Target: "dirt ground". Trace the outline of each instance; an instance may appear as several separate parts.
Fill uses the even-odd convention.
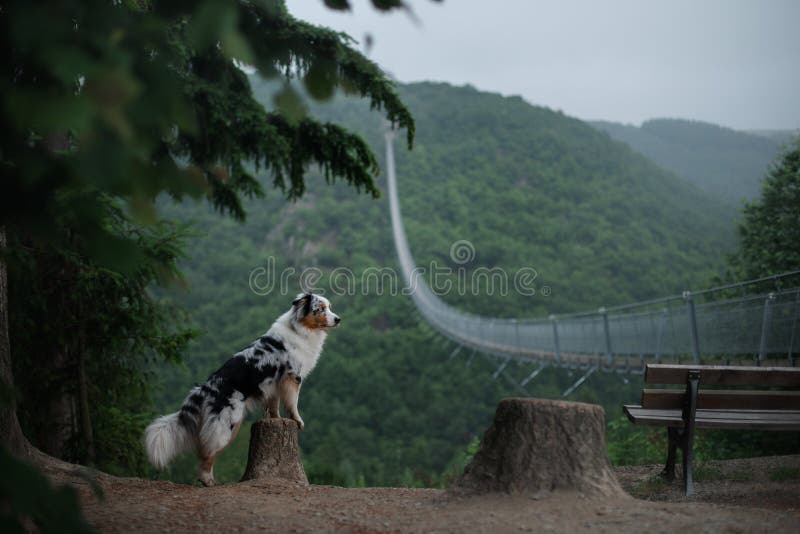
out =
[[[615,473],[623,488],[633,496],[655,502],[698,502],[718,504],[730,507],[742,507],[780,511],[800,516],[800,455],[733,460],[696,464],[694,469],[695,495],[690,498],[683,497],[681,480],[668,484],[658,475],[662,466],[633,466],[616,468]]]
[[[359,532],[524,532],[715,532],[750,533],[800,532],[800,455],[708,463],[697,467],[696,497],[683,498],[679,481],[666,485],[657,476],[660,466],[621,467],[615,470],[622,486],[635,497],[600,498],[565,492],[542,495],[508,495],[458,496],[442,490],[397,488],[351,489],[327,486],[304,486],[287,483],[255,481],[204,488],[157,481],[99,475],[94,480],[105,496],[99,499],[87,479],[62,469],[51,469],[48,475],[56,481],[78,488],[88,521],[101,532],[245,532],[252,531],[295,532],[320,531]]]

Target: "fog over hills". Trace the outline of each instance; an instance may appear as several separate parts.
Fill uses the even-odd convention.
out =
[[[680,175],[727,204],[739,207],[742,202],[758,195],[761,180],[770,164],[779,153],[782,146],[794,136],[792,131],[778,130],[742,132],[704,122],[678,119],[653,119],[636,126],[604,121],[591,121],[591,125],[609,134],[613,139],[624,142],[662,167]]]

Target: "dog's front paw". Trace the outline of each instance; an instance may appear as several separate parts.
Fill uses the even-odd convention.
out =
[[[213,476],[208,473],[201,473],[198,478],[198,481],[206,487],[211,487],[215,485],[216,484],[214,479]]]
[[[304,429],[304,422],[301,417],[297,416],[292,418],[298,425],[301,430]]]

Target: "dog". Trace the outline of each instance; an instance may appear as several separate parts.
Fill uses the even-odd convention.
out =
[[[235,437],[246,414],[262,406],[271,418],[279,417],[279,402],[301,430],[305,425],[298,411],[298,397],[301,384],[318,362],[328,330],[339,325],[341,319],[333,312],[330,302],[320,295],[305,293],[297,296],[292,302],[292,307],[277,319],[263,336],[233,356],[204,382],[192,388],[178,412],[158,417],[145,430],[144,442],[149,462],[157,468],[163,469],[180,453],[195,449],[200,461],[198,480],[205,486],[214,486],[213,467],[216,457]]]

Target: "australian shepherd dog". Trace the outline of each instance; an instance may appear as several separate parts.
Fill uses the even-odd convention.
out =
[[[279,402],[283,404],[285,412],[303,429],[304,423],[298,412],[298,397],[302,380],[316,367],[328,330],[339,324],[340,318],[332,311],[330,302],[322,296],[307,293],[296,296],[289,310],[279,317],[265,334],[229,359],[203,383],[192,388],[178,411],[155,419],[145,430],[145,446],[149,460],[156,468],[163,469],[181,452],[195,450],[200,460],[199,481],[206,486],[214,485],[213,466],[217,455],[234,439],[247,412],[263,407],[270,417],[279,417]]]

